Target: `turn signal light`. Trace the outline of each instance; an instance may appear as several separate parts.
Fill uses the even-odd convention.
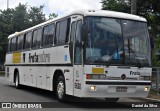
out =
[[[92,79],[92,75],[90,74],[86,74],[86,79]]]
[[[106,75],[102,74],[86,74],[86,79],[94,79],[105,80],[106,79]]]

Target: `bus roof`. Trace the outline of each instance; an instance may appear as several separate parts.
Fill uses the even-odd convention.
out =
[[[63,18],[69,16],[76,14],[78,15],[89,16],[102,16],[107,17],[118,18],[125,19],[134,20],[138,21],[147,22],[145,18],[135,15],[125,13],[112,11],[104,10],[79,10],[75,11],[69,14],[67,14],[64,16],[55,18],[42,23],[27,29],[20,32],[16,32],[13,34],[9,35],[8,39],[9,38],[12,38],[13,37],[24,33],[30,30],[34,30],[32,29],[37,28],[43,26],[47,24]]]

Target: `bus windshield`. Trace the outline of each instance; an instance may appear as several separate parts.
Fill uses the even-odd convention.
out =
[[[147,23],[138,21],[127,20],[114,18],[98,17],[86,17],[85,21],[87,26],[87,36],[85,40],[85,64],[98,64],[115,65],[119,65],[140,66],[144,67],[152,65],[151,64],[151,59],[150,61],[151,55],[150,42],[147,29]]]

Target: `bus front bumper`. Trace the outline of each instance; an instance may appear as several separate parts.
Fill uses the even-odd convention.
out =
[[[124,81],[126,82],[118,81],[86,81],[86,83],[85,83],[82,95],[82,97],[99,97],[108,98],[131,97],[147,97],[150,90],[151,82],[152,81]]]

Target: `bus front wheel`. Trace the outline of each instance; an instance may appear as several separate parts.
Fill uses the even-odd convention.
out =
[[[65,80],[63,76],[59,76],[57,79],[56,84],[56,96],[59,101],[64,102],[66,100],[65,87]]]

